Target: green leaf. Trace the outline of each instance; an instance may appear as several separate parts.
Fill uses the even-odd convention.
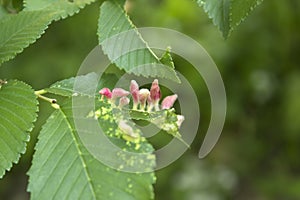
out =
[[[164,54],[162,56],[159,60],[162,64],[166,65],[174,69],[175,69],[175,67],[172,56],[171,55],[171,47],[168,47]]]
[[[20,154],[25,153],[26,149],[26,142],[28,142],[30,137],[29,133],[33,127],[33,123],[36,119],[37,115],[36,113],[38,109],[38,104],[36,96],[30,86],[22,82],[13,80],[8,82],[4,81],[1,81],[0,86],[0,178],[2,178],[5,173],[5,170],[10,170],[12,166],[12,163],[17,163],[20,157]]]
[[[98,26],[98,38],[103,50],[112,62],[116,64],[119,68],[124,69],[128,73],[132,73],[136,75],[141,75],[145,77],[159,77],[177,81],[180,82],[180,81],[174,69],[168,65],[164,65],[149,47],[145,41],[142,38],[137,29],[124,11],[122,4],[116,1],[106,1],[101,5]]]
[[[50,116],[39,135],[37,144],[35,148],[36,149],[31,168],[28,173],[30,177],[28,189],[31,193],[31,199],[84,199],[100,199],[113,200],[117,199],[128,200],[148,200],[154,198],[152,185],[155,180],[153,172],[145,173],[127,173],[110,168],[99,161],[87,150],[80,139],[74,124],[74,117],[81,122],[86,124],[86,134],[92,134],[90,129],[89,120],[95,121],[95,118],[89,113],[87,117],[77,116],[73,116],[72,110],[73,108],[70,98],[65,104],[61,105],[61,109],[57,110]],[[131,151],[150,152],[154,151],[151,146],[145,142],[141,142],[141,147],[137,151],[134,146],[129,146],[127,142],[120,138],[116,137],[115,133],[120,132],[113,120],[112,109],[106,110],[110,108],[110,104],[97,100],[96,103],[96,109],[102,110],[101,116],[97,118],[104,131],[112,140],[115,143],[121,144]],[[109,159],[113,156],[114,159],[120,155],[112,151],[114,150],[109,148],[102,152]],[[153,165],[154,158],[152,155],[147,162],[149,165]],[[104,148],[100,140],[99,145],[94,148]],[[79,101],[83,98],[78,96],[77,97]]]
[[[111,74],[103,74],[101,77],[100,82],[98,82],[98,75],[95,73],[88,73],[90,74],[75,77],[54,83],[50,88],[44,90],[50,93],[68,97],[73,97],[78,95],[92,97],[99,97],[98,91],[104,87],[113,88],[118,79],[115,75]],[[135,110],[122,109],[125,111],[119,114],[125,116],[129,119],[144,120],[148,121],[152,123],[174,137],[186,144],[186,142],[182,140],[177,123],[177,115],[174,109],[164,110],[152,112],[147,112]],[[171,64],[172,60],[168,49],[161,59],[166,63]],[[75,80],[83,84],[78,84],[78,86],[75,90],[74,86]],[[98,86],[93,88],[92,86],[98,84]]]
[[[264,0],[197,0],[198,4],[201,5],[208,14],[210,18],[212,18],[213,22],[220,30],[223,34],[224,38],[227,38],[233,29],[241,23],[257,5],[259,5]]]
[[[157,111],[153,112],[149,112],[136,110],[129,110],[127,111],[132,119],[139,120],[144,120],[152,123],[158,127],[179,140],[184,143],[188,148],[190,146],[183,140],[181,135],[179,131],[179,127],[177,123],[178,120],[177,115],[175,112],[175,109],[166,109],[164,110]]]
[[[231,7],[231,14],[232,12],[231,21],[232,27],[238,26],[249,14],[256,6],[260,5],[263,1],[264,0],[240,0],[238,1],[233,1]]]
[[[78,12],[87,5],[95,1],[96,0],[25,0],[24,3],[25,8],[24,10],[32,11],[33,10],[45,10],[56,11],[56,15],[53,19],[57,20],[59,19],[63,19],[69,16],[71,16]]]
[[[100,78],[100,82],[98,79],[99,78],[97,74],[95,73],[88,73],[90,74],[69,78],[71,79],[67,79],[60,81],[59,81],[50,86],[51,87],[44,90],[47,92],[52,93],[58,95],[69,97],[79,95],[89,96],[92,97],[96,95],[101,88],[106,87],[113,88],[115,84],[118,80],[117,76],[113,74],[102,74]],[[76,86],[78,86],[77,88],[73,88],[76,80]],[[94,84],[95,85],[97,86],[93,88]]]
[[[50,23],[53,17],[54,13],[46,11],[30,11],[26,12],[20,12],[19,14],[11,15],[7,15],[0,19],[0,25],[1,29],[0,34],[0,64],[11,59],[18,53],[22,52],[24,48],[35,42],[44,32]]]

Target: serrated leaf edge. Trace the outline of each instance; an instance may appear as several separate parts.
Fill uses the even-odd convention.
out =
[[[162,64],[160,61],[160,59],[153,51],[150,47],[148,43],[144,40],[142,36],[138,31],[138,29],[133,23],[129,16],[121,6],[116,0],[113,0],[109,2],[111,2],[117,5],[117,6],[124,15],[132,28],[132,30],[136,33],[138,37],[146,46],[146,48],[150,53],[156,60],[158,63]],[[155,78],[155,76],[147,75],[139,73],[139,74],[133,71],[135,70],[128,70],[124,68],[121,66],[116,66],[119,68],[126,71],[126,73],[131,74],[137,75],[141,75],[144,77],[148,78],[150,77]],[[174,74],[176,78],[176,82],[180,83],[181,82],[177,75],[175,71],[174,70]],[[99,27],[97,33],[98,39],[100,38],[100,34]],[[107,53],[103,50],[103,53],[109,57]],[[168,78],[165,76],[161,77],[164,78]],[[101,46],[100,40],[99,43]],[[122,33],[121,31],[119,34]],[[104,42],[106,40],[105,38]],[[122,31],[125,32],[127,31]],[[113,37],[115,36],[110,36]],[[145,63],[148,64],[150,63]],[[100,8],[101,10],[101,7]]]
[[[201,0],[197,0],[197,4],[203,8],[205,12],[206,14],[207,12],[208,17],[212,20],[214,25],[218,27],[218,28],[221,32],[224,38],[227,39],[231,34],[235,27],[239,26],[250,14],[254,9],[255,8],[263,2],[263,0],[258,0],[256,4],[257,5],[252,6],[240,20],[236,24],[232,24],[232,9],[231,2],[234,0],[229,0],[229,8],[228,31],[224,32],[222,31],[220,26],[217,23],[217,22],[213,16],[205,6],[206,2],[202,2]],[[223,1],[225,0],[221,0]]]
[[[28,47],[30,45],[34,43],[44,34],[46,29],[48,28],[51,23],[52,20],[49,20],[49,21],[44,27],[37,35],[38,36],[33,38],[35,39],[30,38],[30,40],[26,40],[26,44],[22,47],[21,47],[16,51],[9,55],[4,57],[5,58],[0,59],[0,67],[1,65],[1,64],[12,59],[18,54],[24,51],[24,49]],[[15,16],[16,15],[11,15],[13,16],[7,16],[4,18],[6,19],[0,18],[4,20],[1,22],[4,22],[11,19],[11,18]],[[28,12],[37,12],[35,11],[25,11]],[[8,40],[3,44],[5,44],[10,40]],[[30,27],[30,25],[28,25],[25,27]],[[37,21],[32,22],[34,23]],[[20,13],[22,13],[21,11]],[[50,15],[50,12],[49,13]]]
[[[18,152],[18,154],[15,160],[12,161],[8,167],[6,167],[4,172],[1,176],[0,174],[0,179],[1,179],[5,176],[6,172],[8,172],[12,169],[13,165],[14,164],[18,164],[18,163],[20,159],[22,154],[24,155],[26,152],[27,148],[27,144],[30,140],[30,134],[29,135],[28,139],[27,139],[23,141],[24,143],[25,144],[23,149]],[[27,130],[25,130],[26,133],[30,133],[33,130],[34,126],[35,121],[36,122],[38,115],[39,107],[39,103],[36,96],[36,105],[35,118],[31,123],[31,127]],[[14,79],[13,80],[9,80],[11,83],[12,81],[17,82],[22,83],[22,84],[27,86],[34,91],[30,85],[22,81],[21,81]]]
[[[97,0],[92,0],[84,4],[76,4],[76,2],[73,2],[74,5],[75,3],[78,9],[70,13],[65,13],[64,10],[57,11],[57,14],[60,14],[53,18],[54,21],[57,21],[65,19],[68,17],[70,17],[74,15],[79,13],[81,9],[85,8],[86,6],[91,4],[95,2]],[[50,5],[47,6],[43,8],[39,9],[37,9],[37,11],[44,10],[49,11],[53,11],[53,9],[51,9],[51,6],[54,6],[49,3]],[[27,2],[28,1],[24,0],[23,7],[24,5],[24,10],[26,10],[27,6]],[[59,4],[59,2],[55,2],[58,4]],[[72,3],[71,1],[70,3]]]
[[[257,0],[257,2],[254,6],[250,7],[250,11],[249,9],[244,16],[240,19],[240,21],[235,24],[232,24],[232,26],[230,26],[230,31],[228,37],[234,29],[234,28],[238,26],[243,22],[245,21],[245,20],[255,8],[261,4],[264,0]],[[232,11],[231,13],[232,7],[230,7],[230,25],[232,21]]]

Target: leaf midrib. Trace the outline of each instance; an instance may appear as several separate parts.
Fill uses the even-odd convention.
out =
[[[75,143],[75,146],[78,153],[78,157],[79,157],[82,164],[83,169],[87,179],[87,184],[88,182],[93,198],[96,199],[97,199],[96,196],[94,189],[92,185],[93,185],[91,181],[92,180],[90,175],[87,170],[87,165],[83,157],[83,154],[81,150],[80,151],[79,143],[75,135],[74,130],[71,125],[71,124],[68,119],[67,115],[64,113],[62,109],[59,109],[59,111],[62,115],[71,133],[72,138]]]

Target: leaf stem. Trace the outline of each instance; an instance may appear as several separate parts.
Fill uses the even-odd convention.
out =
[[[47,91],[43,89],[41,90],[35,91],[35,94],[38,95],[46,94],[47,92]]]
[[[58,109],[61,107],[57,104],[57,100],[53,98],[49,98],[42,95],[42,94],[46,94],[48,92],[45,90],[37,90],[39,91],[35,91],[35,95],[39,98],[48,102],[51,103],[51,106],[56,109]]]

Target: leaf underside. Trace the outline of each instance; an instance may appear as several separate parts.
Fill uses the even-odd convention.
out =
[[[12,163],[17,163],[22,153],[25,153],[26,149],[26,142],[28,142],[30,137],[29,133],[33,127],[33,123],[36,119],[37,115],[36,113],[38,109],[38,104],[36,96],[30,86],[22,82],[12,80],[14,81],[8,81],[8,83],[1,85],[0,92],[0,178],[2,178],[6,170],[10,170]]]
[[[235,27],[237,27],[250,13],[257,6],[264,1],[262,0],[197,0],[197,3],[202,6],[207,13],[210,18],[212,18],[213,22],[219,29],[222,33],[224,38],[227,38]]]
[[[175,70],[167,64],[164,65],[148,46],[139,33],[137,28],[133,24],[125,12],[121,3],[113,0],[114,1],[107,1],[102,4],[100,10],[100,15],[98,25],[98,36],[100,45],[111,61],[116,64],[118,68],[124,69],[128,73],[132,73],[136,75],[141,75],[145,77],[157,77],[169,79],[180,83],[180,81],[176,74]]]
[[[1,29],[0,34],[0,64],[13,58],[17,54],[23,51],[23,49],[30,45],[30,44],[35,42],[44,32],[47,28],[55,14],[54,12],[44,11],[24,11],[14,15],[6,15],[0,19],[0,25]]]

